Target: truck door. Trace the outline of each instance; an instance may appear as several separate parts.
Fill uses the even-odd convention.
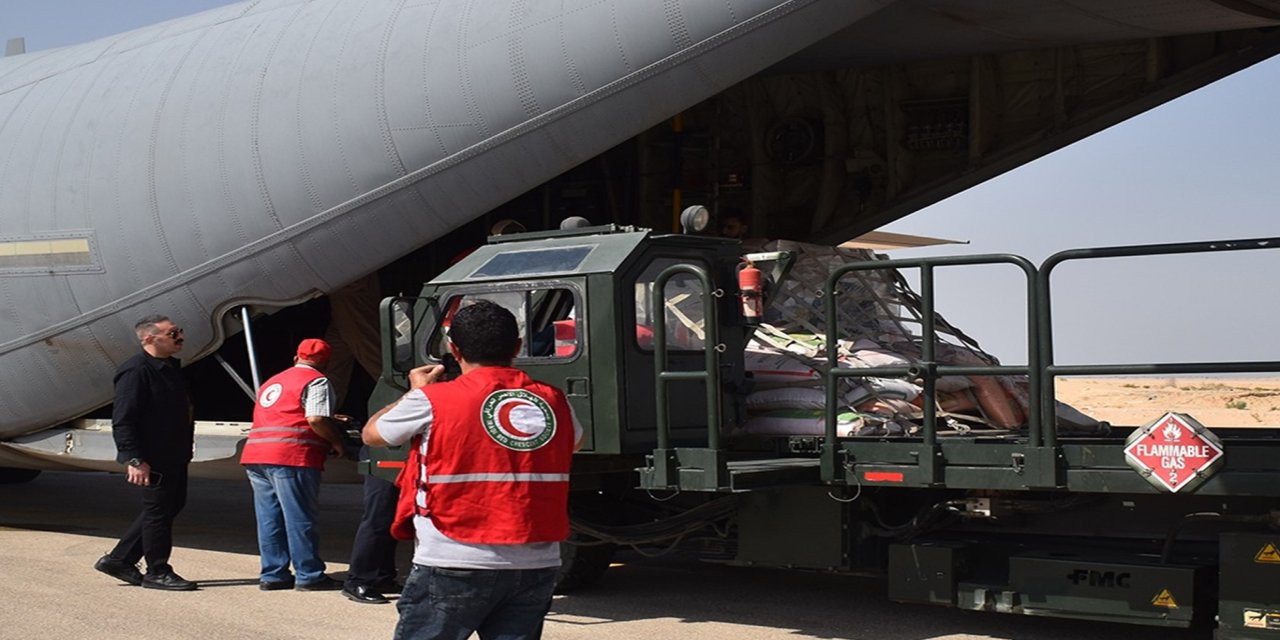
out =
[[[674,371],[696,371],[705,369],[706,316],[701,297],[701,286],[697,278],[682,273],[668,281],[661,308],[653,308],[651,300],[655,281],[662,271],[674,264],[695,264],[709,270],[709,264],[693,256],[660,256],[654,258],[625,281],[631,283],[632,311],[626,314],[631,327],[626,334],[628,344],[624,350],[625,430],[624,447],[628,452],[641,451],[654,446],[655,433],[654,331],[656,316],[664,315],[669,368]],[[687,446],[706,441],[707,426],[705,390],[701,383],[672,384],[668,389],[670,408],[668,413],[673,440]]]

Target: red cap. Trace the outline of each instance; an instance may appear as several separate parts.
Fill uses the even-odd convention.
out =
[[[331,355],[331,348],[329,344],[323,340],[319,339],[305,339],[299,344],[296,355],[299,360],[303,360],[315,363],[326,363],[329,359]]]

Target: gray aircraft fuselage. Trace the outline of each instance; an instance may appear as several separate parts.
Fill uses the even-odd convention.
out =
[[[759,0],[547,3],[516,0],[407,3],[401,0],[270,0],[240,3],[86,44],[0,59],[0,252],[0,299],[0,439],[68,420],[109,401],[114,367],[139,349],[131,327],[140,316],[163,312],[186,329],[186,359],[208,354],[225,339],[220,317],[239,304],[271,310],[305,300],[354,280],[682,109],[765,68],[882,6],[863,0]]]

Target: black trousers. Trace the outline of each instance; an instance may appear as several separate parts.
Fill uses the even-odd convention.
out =
[[[175,518],[185,506],[188,486],[188,471],[186,465],[160,469],[153,466],[152,486],[140,487],[142,495],[142,511],[127,529],[110,555],[129,564],[135,564],[145,557],[147,573],[152,575],[172,571],[169,561],[172,550],[172,525]]]
[[[394,579],[397,573],[395,563],[396,541],[389,533],[398,496],[398,489],[395,484],[372,475],[365,475],[363,487],[363,510],[362,517],[354,537],[349,569],[346,583],[348,587],[371,586],[383,581]]]

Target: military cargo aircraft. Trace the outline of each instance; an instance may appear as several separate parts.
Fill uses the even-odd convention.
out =
[[[140,316],[162,311],[186,329],[186,361],[216,354],[245,324],[325,295],[374,272],[422,281],[431,273],[404,274],[406,255],[456,254],[502,216],[545,229],[565,214],[668,230],[685,204],[742,208],[760,234],[837,243],[859,235],[1280,52],[1280,0],[566,0],[560,3],[519,0],[251,0],[75,46],[28,52],[15,40],[0,60],[0,436],[0,465],[107,468],[111,457],[79,444],[109,431],[72,422],[110,402],[112,370],[138,348],[132,327]]]

